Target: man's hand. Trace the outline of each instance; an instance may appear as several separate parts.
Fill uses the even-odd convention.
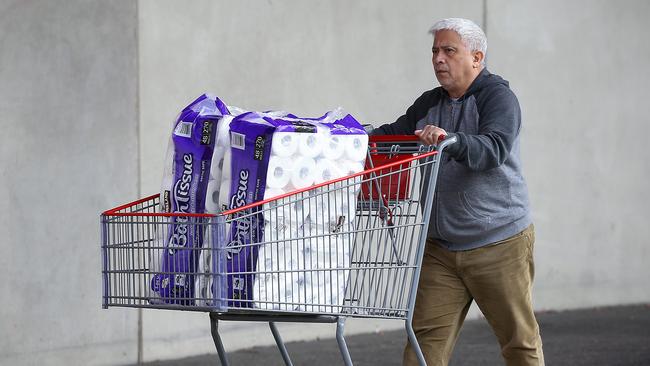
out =
[[[427,125],[421,130],[415,130],[415,135],[419,137],[421,142],[426,145],[436,145],[443,140],[447,135],[446,131],[436,126],[432,125]]]

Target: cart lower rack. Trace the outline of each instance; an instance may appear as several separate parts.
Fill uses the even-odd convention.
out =
[[[286,364],[292,365],[276,326],[275,322],[337,322],[337,340],[346,365],[352,364],[343,334],[345,319],[349,317],[381,318],[405,320],[407,333],[421,364],[426,365],[412,328],[412,317],[436,179],[444,147],[455,141],[452,137],[442,142],[436,150],[417,144],[415,137],[372,136],[365,171],[215,215],[196,213],[160,213],[160,195],[154,195],[104,212],[101,216],[103,306],[166,309],[209,312],[213,337],[222,365],[228,364],[218,330],[218,321],[267,321]]]

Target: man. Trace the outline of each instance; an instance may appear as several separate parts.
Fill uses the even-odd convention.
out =
[[[475,23],[464,19],[453,18],[440,21],[429,30],[433,36],[432,61],[436,77],[441,86],[425,92],[396,122],[378,127],[373,134],[416,134],[424,144],[435,144],[442,135],[456,136],[458,141],[447,148],[439,171],[413,318],[413,328],[428,365],[447,365],[463,322],[472,301],[476,302],[498,338],[507,365],[543,365],[542,345],[538,327],[532,308],[531,291],[534,273],[533,257],[534,230],[529,209],[527,189],[521,170],[519,139],[521,116],[518,100],[504,79],[487,71],[484,62],[487,46],[485,34]],[[417,357],[408,343],[404,353],[404,365],[417,364]]]

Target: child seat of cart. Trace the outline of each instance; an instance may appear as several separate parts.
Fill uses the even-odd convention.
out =
[[[407,161],[417,154],[412,152],[414,147],[418,145],[416,142],[385,142],[389,136],[370,136],[369,147],[369,157],[366,161],[365,166],[365,170],[382,167],[390,164],[391,166],[379,170],[373,173],[379,180],[379,188],[370,184],[362,184],[362,197],[367,200],[379,199],[380,198],[388,200],[402,200],[410,197],[410,175],[407,171],[413,161]],[[364,181],[370,182],[370,174],[364,175]],[[404,164],[393,165],[390,163],[397,163],[405,160]],[[402,140],[405,137],[399,136]],[[396,141],[401,139],[396,138]]]

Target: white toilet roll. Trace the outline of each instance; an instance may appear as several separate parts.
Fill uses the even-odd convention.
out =
[[[271,143],[272,154],[283,157],[291,156],[297,151],[299,142],[299,134],[292,132],[274,132],[272,139],[272,145]]]
[[[317,160],[316,159],[315,179],[314,184],[317,184],[342,177],[344,174],[334,161],[326,158],[322,158]]]
[[[253,294],[257,307],[288,310],[296,310],[305,305],[305,266],[304,257],[296,240],[265,244],[259,249],[256,270],[255,280],[253,286]]]
[[[230,115],[226,115],[221,118],[218,124],[217,133],[217,141],[216,145],[223,147],[230,147],[230,123],[234,117]]]
[[[216,214],[222,211],[219,203],[220,199],[220,191],[221,182],[217,180],[210,180],[207,185],[205,201],[205,212],[211,214]]]
[[[330,135],[325,138],[323,142],[322,155],[325,158],[333,160],[339,159],[345,152],[346,135]]]
[[[310,221],[310,225],[315,225],[314,230],[319,234],[329,235],[334,232],[346,232],[350,230],[350,224],[354,222],[356,215],[356,194],[352,193],[348,195],[338,191],[318,198],[316,208],[311,210],[309,215]]]
[[[209,243],[205,243],[201,251],[199,258],[197,270],[197,274],[195,277],[195,288],[198,306],[211,306],[212,304],[213,293],[212,292],[213,288],[212,265],[212,261],[210,247]]]
[[[351,160],[358,161],[364,161],[367,155],[368,137],[367,135],[348,135],[344,136],[343,145],[344,143],[346,156]]]
[[[221,180],[230,180],[232,176],[231,167],[231,151],[229,146],[224,152],[224,156],[221,162],[220,163],[222,177]]]
[[[342,167],[343,175],[346,176],[354,175],[354,174],[362,172],[364,170],[364,166],[362,162],[350,160],[337,160],[337,164]],[[361,183],[363,179],[363,175],[359,175],[354,178],[350,178],[342,183],[341,185],[345,193],[355,194],[358,193],[361,188]]]
[[[284,214],[289,210],[289,206],[287,198],[277,199],[274,198],[285,193],[284,190],[275,188],[269,188],[267,187],[264,194],[264,200],[271,199],[271,201],[263,205],[262,210],[265,220],[269,221],[271,217],[282,216],[280,217],[289,216]]]
[[[340,306],[344,298],[346,282],[349,275],[350,261],[350,247],[349,240],[345,239],[345,236],[330,236],[311,241],[311,246],[309,251],[305,250],[306,255],[305,260],[306,268],[312,270],[305,273],[305,289],[307,301],[306,311],[323,311],[327,312],[338,311],[332,306]]]
[[[292,167],[291,177],[290,181],[294,188],[299,189],[307,187],[312,185],[316,179],[315,172],[316,168],[316,164],[314,159],[306,156],[303,156],[296,159],[292,159],[291,163]]]
[[[286,157],[281,157],[273,154],[269,160],[268,168],[267,169],[266,186],[273,189],[280,189],[285,188],[291,179],[293,167],[295,166],[293,159]]]
[[[228,178],[227,180],[222,180],[219,190],[219,197],[218,204],[220,209],[221,209],[225,208],[226,210],[230,208],[230,190],[231,182]]]
[[[209,181],[215,180],[219,182],[221,181],[221,177],[222,173],[220,168],[219,167],[219,160],[216,156],[216,154],[213,154],[213,155],[209,172]]]
[[[299,133],[298,148],[299,155],[306,157],[313,158],[317,157],[321,153],[323,144],[323,140],[325,139],[326,135],[320,131],[315,133]]]
[[[273,188],[267,187],[265,190],[264,196],[264,200],[270,199],[283,194],[286,193],[283,189]],[[274,202],[272,202],[273,206],[275,206]]]
[[[339,161],[339,166],[341,166],[343,171],[344,175],[350,175],[358,173],[363,171],[364,170],[364,166],[362,162],[346,159],[347,160]]]

